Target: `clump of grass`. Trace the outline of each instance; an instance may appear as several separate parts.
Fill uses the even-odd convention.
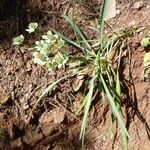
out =
[[[115,33],[110,37],[106,40],[104,40],[103,36],[104,20],[106,11],[107,3],[109,1],[105,0],[103,4],[103,9],[102,7],[100,26],[101,26],[100,31],[100,42],[92,45],[90,45],[84,36],[79,28],[75,25],[71,19],[64,15],[62,15],[71,26],[79,37],[78,39],[82,39],[82,43],[84,42],[85,47],[78,43],[70,40],[65,37],[60,33],[52,29],[52,31],[59,35],[62,38],[67,42],[82,50],[83,52],[83,57],[90,60],[88,65],[90,65],[92,69],[92,74],[89,81],[89,89],[81,105],[76,114],[80,114],[83,109],[83,119],[81,127],[80,138],[81,140],[82,138],[82,145],[84,145],[84,141],[86,129],[88,125],[88,118],[93,96],[94,94],[95,89],[98,88],[99,92],[103,95],[104,93],[107,97],[109,102],[112,109],[113,119],[115,118],[115,119],[119,124],[120,131],[122,136],[124,145],[124,149],[127,150],[128,148],[128,144],[129,134],[122,119],[120,109],[121,111],[121,86],[119,76],[119,72],[120,62],[122,54],[122,49],[120,48],[118,52],[114,52],[118,54],[116,57],[118,58],[116,64],[117,62],[117,67],[114,69],[112,65],[112,60],[107,59],[112,57],[111,55],[114,48],[117,44],[121,38],[128,36],[126,35],[122,35],[122,37],[117,36]],[[95,46],[93,45],[98,45],[97,49],[98,50],[94,51],[91,49]]]
[[[113,116],[112,120],[118,122],[123,141],[124,145],[124,149],[127,150],[128,148],[128,144],[129,134],[122,119],[121,114],[121,85],[119,77],[119,71],[120,63],[123,51],[122,50],[122,45],[128,36],[132,35],[135,31],[135,27],[132,31],[132,28],[128,30],[123,31],[122,35],[118,35],[114,32],[106,41],[103,37],[104,20],[107,3],[109,1],[104,1],[101,16],[100,26],[101,24],[100,33],[101,37],[100,38],[100,42],[92,45],[90,45],[80,30],[67,16],[63,15],[62,15],[71,26],[79,37],[78,39],[82,39],[82,41],[78,42],[79,43],[70,40],[65,37],[60,33],[52,29],[52,31],[59,35],[62,38],[67,42],[82,50],[84,55],[83,57],[90,60],[89,62],[92,69],[92,73],[91,77],[89,81],[89,89],[81,105],[76,114],[80,114],[83,109],[83,119],[81,127],[80,138],[81,140],[82,138],[82,144],[84,144],[84,141],[86,129],[88,125],[88,118],[94,92],[97,87],[100,93],[101,93],[101,98],[104,93],[107,97],[111,107]],[[108,58],[113,58],[112,56],[113,50],[121,41],[122,43],[119,50],[114,53],[117,53],[116,57],[117,59],[116,64],[117,68],[113,68],[112,61],[112,60]],[[93,45],[98,45],[97,49],[98,50],[94,51],[91,49],[95,46]],[[84,43],[85,47],[83,47],[80,43],[79,45],[80,42]]]
[[[98,89],[101,94],[101,99],[105,93],[106,97],[107,96],[109,102],[112,109],[113,118],[112,119],[114,122],[115,120],[118,122],[124,145],[124,149],[127,150],[128,148],[128,144],[129,134],[122,119],[121,114],[121,85],[119,77],[119,73],[120,63],[122,56],[123,51],[122,48],[124,42],[128,36],[133,35],[131,34],[135,32],[136,31],[131,29],[121,32],[123,33],[119,35],[115,33],[113,33],[108,39],[100,38],[99,42],[95,44],[95,42],[92,44],[90,44],[84,35],[83,35],[81,30],[74,24],[72,20],[65,15],[62,15],[65,19],[72,27],[78,36],[80,36],[77,38],[82,40],[77,42],[69,39],[65,37],[60,33],[56,31],[53,29],[51,29],[54,33],[58,35],[64,40],[68,43],[76,47],[82,51],[83,52],[82,56],[77,59],[79,60],[84,64],[85,68],[90,66],[91,70],[92,70],[92,74],[89,81],[88,91],[76,114],[77,115],[81,114],[83,111],[83,118],[81,127],[80,138],[82,141],[82,145],[84,145],[84,141],[86,129],[88,125],[88,120],[90,108],[92,103],[92,99],[94,94],[95,89]],[[120,47],[120,49],[114,49],[119,45],[120,41],[122,43]],[[113,63],[115,63],[117,67],[115,68],[113,67]],[[115,57],[117,58],[113,58],[113,53],[116,53]],[[84,47],[79,43],[84,43]],[[96,49],[94,52],[92,48]],[[102,28],[100,31],[103,32]],[[80,59],[83,58],[85,59]]]

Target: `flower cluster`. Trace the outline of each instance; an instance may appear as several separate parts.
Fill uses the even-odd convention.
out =
[[[35,42],[35,48],[34,46],[35,52],[33,54],[33,59],[34,63],[47,66],[50,70],[52,70],[58,67],[59,68],[64,67],[68,60],[68,56],[67,53],[61,51],[61,50],[64,46],[64,42],[58,35],[54,34],[53,35],[51,31],[49,31],[44,35],[43,35],[41,40]],[[55,53],[53,50],[56,49],[54,50],[59,52]]]
[[[41,40],[35,42],[35,45],[32,49],[34,50],[33,55],[33,62],[40,65],[45,66],[47,66],[49,70],[53,70],[57,68],[65,67],[65,65],[67,62],[69,58],[66,52],[63,52],[62,49],[64,46],[64,40],[61,38],[56,34],[54,34],[50,31],[49,31],[44,35],[42,36]],[[22,35],[19,36],[13,39],[13,44],[16,45],[21,45],[24,41],[24,36]],[[34,22],[28,25],[28,29],[25,30],[30,33],[35,32],[36,28],[37,30],[38,24]]]

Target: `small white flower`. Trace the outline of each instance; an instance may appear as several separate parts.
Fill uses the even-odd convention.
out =
[[[35,30],[38,26],[38,23],[34,22],[33,22],[28,25],[28,29],[25,30],[30,33],[35,32]]]
[[[44,55],[38,52],[34,52],[33,55],[33,62],[40,65],[45,65],[46,64],[45,59],[46,59]]]
[[[24,37],[25,36],[21,35],[20,36],[13,38],[13,44],[16,45],[21,45],[24,41]]]
[[[51,31],[48,31],[47,34],[42,36],[42,37],[45,41],[47,44],[51,44],[52,45],[56,42],[59,37],[59,36],[55,34],[53,35]]]

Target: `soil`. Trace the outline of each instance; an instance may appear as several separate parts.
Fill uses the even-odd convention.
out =
[[[5,150],[17,149],[28,150],[81,150],[81,142],[79,138],[82,116],[75,116],[75,113],[79,106],[84,96],[84,91],[78,87],[79,81],[77,77],[71,77],[62,82],[51,92],[45,97],[35,111],[31,112],[34,105],[44,89],[51,83],[63,76],[66,73],[62,71],[57,71],[53,73],[42,67],[34,64],[32,61],[32,54],[28,49],[28,44],[32,43],[32,39],[29,35],[25,45],[21,47],[14,46],[10,40],[17,33],[16,33],[10,35],[8,40],[5,35],[1,38],[0,57],[0,149]],[[122,112],[126,126],[130,135],[129,146],[129,150],[149,150],[150,144],[150,90],[150,85],[148,81],[143,81],[141,76],[143,71],[143,59],[145,51],[140,44],[141,39],[149,32],[150,10],[149,0],[141,1],[142,5],[137,7],[136,5],[137,1],[124,0],[117,0],[117,7],[118,13],[116,17],[108,21],[114,29],[123,29],[133,25],[139,26],[142,30],[138,33],[135,33],[134,36],[128,38],[129,46],[131,53],[130,60],[130,64],[127,57],[125,67],[120,70],[122,81]],[[98,12],[101,5],[101,0],[82,0],[77,6],[76,1],[59,1],[39,0],[30,2],[30,16],[28,16],[28,21],[37,21],[41,27],[41,32],[47,31],[50,27],[54,28],[70,38],[74,40],[74,33],[65,21],[60,17],[61,13],[65,13],[69,16],[73,15],[75,21],[89,38],[92,39],[98,35]],[[85,145],[85,150],[123,150],[122,142],[119,134],[119,130],[116,123],[112,126],[114,130],[110,132],[110,127],[111,113],[109,105],[107,101],[100,102],[96,96],[90,109],[89,124],[86,132]],[[71,52],[76,51],[72,46],[66,48]],[[109,28],[106,28],[105,34],[109,34]],[[3,21],[5,24],[10,21],[9,19]],[[10,27],[9,31],[13,32]]]

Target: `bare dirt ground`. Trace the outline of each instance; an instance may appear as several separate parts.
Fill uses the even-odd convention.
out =
[[[83,93],[82,89],[76,91],[75,89],[78,84],[78,79],[74,77],[67,79],[58,86],[50,93],[46,96],[31,117],[30,114],[31,109],[42,92],[50,83],[63,76],[64,72],[58,71],[54,73],[48,72],[45,68],[38,66],[33,63],[31,54],[27,49],[27,45],[20,48],[13,46],[10,40],[4,39],[1,41],[0,54],[0,149],[5,150],[17,149],[34,150],[76,150],[81,149],[81,141],[79,141],[79,135],[81,122],[81,118],[74,115],[79,105],[83,98]],[[119,12],[117,16],[109,21],[113,28],[116,29],[125,28],[134,25],[141,27],[144,27],[140,33],[128,38],[129,46],[132,55],[130,56],[131,62],[127,62],[125,66],[121,71],[122,83],[122,102],[122,112],[131,138],[129,142],[129,150],[149,150],[150,144],[150,86],[149,82],[143,81],[141,78],[143,70],[143,59],[145,51],[140,45],[140,41],[147,33],[150,27],[149,23],[150,19],[150,4],[148,0],[142,1],[142,5],[138,7],[135,6],[136,1],[124,1],[118,0],[117,8]],[[42,26],[41,31],[45,31],[50,27],[52,27],[73,39],[74,37],[74,33],[64,20],[59,16],[63,11],[69,16],[73,15],[75,21],[85,33],[88,37],[93,38],[98,35],[98,12],[101,5],[101,1],[91,0],[93,1],[84,0],[76,6],[75,1],[48,1],[46,0],[37,2],[36,10],[29,19],[39,21],[40,25]],[[116,123],[113,126],[114,130],[110,133],[109,126],[111,115],[110,108],[107,102],[100,102],[98,98],[94,101],[90,111],[90,119],[88,128],[86,132],[85,149],[88,150],[123,150],[122,143]],[[68,47],[69,51],[74,51],[74,48]],[[106,35],[110,31],[106,29]],[[29,38],[28,43],[31,39]]]

